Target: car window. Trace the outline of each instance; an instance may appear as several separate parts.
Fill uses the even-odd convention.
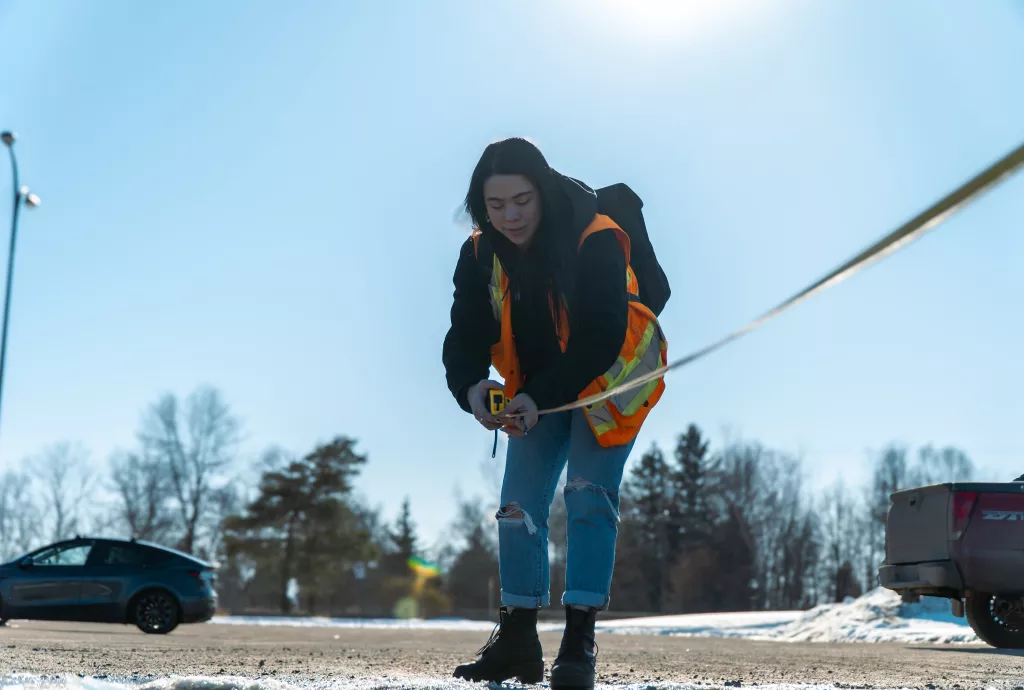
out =
[[[92,549],[92,543],[77,543],[74,544],[55,546],[40,553],[32,558],[33,565],[42,566],[84,566]]]
[[[143,554],[144,561],[146,564],[153,565],[166,562],[172,558],[173,554],[164,550],[147,547],[139,547]]]
[[[106,556],[103,560],[103,565],[140,565],[146,562],[146,556],[145,552],[142,548],[129,544],[113,544],[109,546]]]
[[[111,543],[106,548],[106,552],[99,554],[98,565],[156,565],[168,561],[172,556],[169,552],[133,543]]]

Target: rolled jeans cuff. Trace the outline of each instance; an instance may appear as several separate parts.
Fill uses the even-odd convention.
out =
[[[607,610],[610,603],[610,598],[606,595],[578,590],[570,590],[563,593],[562,602],[563,605],[574,605],[591,607],[601,611]]]
[[[513,594],[503,590],[501,592],[501,601],[502,605],[522,608],[542,608],[549,606],[549,594],[546,593],[541,596],[532,596]]]

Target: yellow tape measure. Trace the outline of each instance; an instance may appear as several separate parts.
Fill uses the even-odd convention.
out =
[[[511,400],[504,395],[503,390],[499,389],[488,389],[488,394],[489,410],[492,416],[496,416],[500,414]],[[492,451],[492,458],[496,456],[498,436],[498,430],[493,431],[495,436]]]
[[[496,416],[501,413],[510,401],[504,394],[501,389],[489,389],[488,394],[489,408],[492,416]]]

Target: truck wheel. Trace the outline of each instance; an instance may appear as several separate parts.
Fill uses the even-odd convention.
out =
[[[1024,649],[1024,610],[1020,601],[989,594],[976,594],[966,598],[965,612],[968,623],[982,641],[996,648],[1011,649]]]

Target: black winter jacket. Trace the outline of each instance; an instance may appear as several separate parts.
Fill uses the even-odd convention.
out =
[[[512,302],[512,328],[524,382],[520,392],[530,395],[541,410],[574,401],[590,382],[607,371],[615,361],[625,340],[628,312],[624,254],[613,232],[599,232],[587,238],[576,256],[574,294],[567,296],[570,318],[570,334],[565,352],[561,353],[548,300],[548,289],[531,272],[530,255],[500,249],[502,242],[491,242],[487,229],[480,238],[477,259],[471,238],[462,246],[453,279],[455,289],[449,330],[444,340],[442,357],[449,388],[463,410],[470,411],[467,395],[468,389],[489,375],[491,346],[500,340],[500,325],[493,315],[489,294],[492,255],[495,250],[509,279]],[[598,210],[595,191],[575,180],[559,175],[565,210],[558,222],[546,224],[538,231],[568,232],[576,243]]]

